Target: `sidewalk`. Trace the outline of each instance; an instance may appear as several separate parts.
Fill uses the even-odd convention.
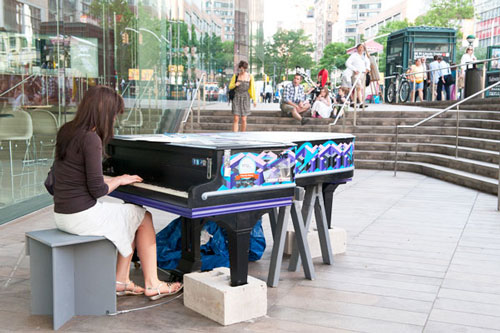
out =
[[[395,178],[390,171],[356,170],[354,180],[349,184],[340,186],[335,196],[333,225],[346,229],[348,237],[347,253],[336,256],[333,266],[322,265],[320,258],[315,259],[316,281],[304,280],[302,271],[291,273],[286,270],[288,259],[284,260],[279,287],[268,289],[268,316],[251,321],[223,327],[184,307],[181,298],[155,308],[116,316],[76,317],[63,326],[62,330],[70,331],[131,332],[141,331],[196,332],[207,331],[242,332],[339,332],[348,331],[371,332],[489,332],[500,331],[500,213],[496,211],[496,197],[418,174],[399,172]],[[0,227],[0,331],[47,331],[51,329],[51,318],[46,316],[30,316],[29,258],[24,256],[24,232],[53,227],[51,206],[39,211]],[[249,265],[249,274],[266,281],[272,245],[269,223],[266,218],[263,223],[268,244],[262,260]],[[119,310],[154,304],[143,297],[119,298]],[[175,216],[163,212],[153,211],[156,230],[163,228]],[[141,282],[138,272],[134,270],[134,280]]]

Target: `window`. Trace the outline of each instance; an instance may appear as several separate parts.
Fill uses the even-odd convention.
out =
[[[345,32],[348,33],[352,33],[356,32],[356,28],[346,28]]]

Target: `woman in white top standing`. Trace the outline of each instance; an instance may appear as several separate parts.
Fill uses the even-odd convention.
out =
[[[369,58],[365,55],[365,48],[363,44],[358,44],[356,47],[356,51],[347,59],[346,64],[346,70],[344,71],[344,75],[346,80],[351,80],[350,87],[355,83],[357,78],[360,77],[356,85],[356,95],[358,99],[359,103],[363,103],[364,96],[362,96],[362,88],[365,84],[365,76],[370,70],[370,62]]]
[[[459,79],[460,83],[459,86],[461,89],[464,88],[465,82],[465,78],[466,70],[470,69],[475,68],[475,64],[471,64],[477,60],[476,56],[473,53],[473,48],[472,46],[468,46],[466,50],[466,52],[461,58],[460,64],[463,65],[467,65],[465,66],[461,66],[459,70]]]

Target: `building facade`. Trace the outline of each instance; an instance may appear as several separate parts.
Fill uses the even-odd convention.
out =
[[[410,0],[404,0],[395,5],[382,11],[377,15],[369,18],[359,25],[358,30],[358,34],[362,34],[365,40],[375,37],[380,29],[388,23],[394,21],[401,21],[406,19],[410,22],[414,22],[417,17],[423,14],[430,9],[431,0],[422,0],[417,2]]]
[[[235,15],[234,0],[206,0],[203,5],[203,9],[207,14],[212,15],[217,17],[224,23],[223,38],[225,40],[234,40],[235,26],[235,21],[234,23]]]
[[[358,32],[358,27],[365,21],[370,18],[377,16],[380,12],[382,8],[382,0],[352,0],[351,7],[351,13],[350,17],[346,19],[344,40],[346,41],[351,39],[358,43],[360,40],[360,35]]]
[[[476,0],[474,3],[477,18],[476,23],[476,37],[479,47],[486,47],[492,45],[500,45],[500,0]]]
[[[323,51],[326,46],[333,41],[333,27],[339,18],[339,0],[316,0],[314,4],[315,37],[316,50],[314,57],[317,62],[323,55]]]

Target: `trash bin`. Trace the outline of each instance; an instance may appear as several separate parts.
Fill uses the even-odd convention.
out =
[[[465,97],[466,98],[478,92],[482,89],[482,70],[477,68],[466,69],[465,80],[465,87],[464,91]],[[480,94],[476,97],[480,98]]]

